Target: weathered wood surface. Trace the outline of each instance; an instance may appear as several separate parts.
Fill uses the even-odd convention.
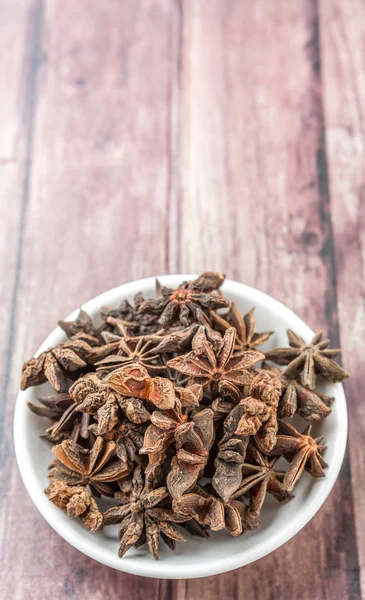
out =
[[[0,513],[2,597],[18,599],[111,598],[191,600],[201,597],[215,599],[358,599],[365,584],[364,460],[362,451],[365,416],[360,392],[365,333],[364,210],[365,5],[361,1],[303,0],[299,2],[171,0],[53,2],[49,0],[0,0],[0,83],[0,173],[1,215],[0,254],[3,333],[0,344],[2,392],[1,482],[2,506]],[[173,582],[142,579],[108,569],[79,554],[47,526],[27,496],[16,467],[11,438],[12,414],[22,360],[32,354],[57,319],[99,292],[129,280],[162,272],[199,271],[205,268],[222,269],[230,277],[258,287],[287,304],[315,328],[325,328],[335,342],[342,340],[344,365],[355,374],[347,387],[350,416],[350,450],[333,492],[323,508],[298,536],[273,554],[243,569],[209,579]]]

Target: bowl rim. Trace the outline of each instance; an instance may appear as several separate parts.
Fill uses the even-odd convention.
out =
[[[332,489],[340,471],[346,449],[348,430],[348,418],[345,393],[342,384],[336,384],[336,404],[341,425],[336,443],[330,471],[322,481],[321,494],[301,512],[301,516],[291,520],[285,529],[274,534],[266,541],[255,547],[235,552],[232,556],[199,562],[187,565],[180,564],[172,565],[163,561],[147,563],[139,562],[138,556],[131,560],[122,560],[107,553],[100,547],[89,546],[73,527],[64,529],[62,522],[56,517],[51,505],[34,477],[32,463],[22,433],[26,427],[26,417],[28,409],[24,400],[25,391],[18,391],[15,409],[13,431],[16,459],[23,482],[34,504],[44,518],[55,531],[72,546],[89,557],[105,565],[124,572],[152,578],[175,579],[195,578],[215,575],[242,567],[262,558],[283,545],[298,533],[315,515],[324,503]],[[110,289],[82,304],[82,309],[92,311],[117,299],[123,300],[123,296],[134,294],[153,284],[157,277],[163,285],[174,287],[183,281],[195,278],[196,274],[177,274],[150,277],[132,281]],[[279,310],[284,318],[290,319],[293,328],[297,328],[301,336],[314,336],[313,330],[291,310],[272,297],[250,286],[228,279],[224,283],[227,292],[249,297],[251,302],[268,303],[274,309]],[[58,342],[58,338],[65,333],[57,326],[47,337],[37,351],[36,355]],[[80,309],[76,309],[65,320],[74,320]]]

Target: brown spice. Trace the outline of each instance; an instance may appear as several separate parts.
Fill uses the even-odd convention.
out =
[[[349,374],[332,360],[340,351],[328,349],[329,341],[318,334],[308,343],[289,330],[289,348],[272,349],[264,354],[255,348],[268,341],[272,332],[256,333],[253,308],[243,316],[235,304],[227,302],[220,289],[225,275],[208,271],[193,281],[184,282],[176,289],[165,288],[157,282],[157,299],[146,299],[138,293],[133,303],[123,300],[118,308],[102,308],[100,327],[82,310],[73,322],[58,322],[69,339],[24,363],[21,389],[48,381],[56,392],[28,405],[36,415],[49,420],[44,437],[52,443],[54,457],[49,470],[50,484],[45,492],[53,503],[92,532],[113,524],[119,524],[120,557],[130,548],[147,545],[154,558],[158,559],[160,537],[171,548],[185,539],[178,526],[195,535],[206,537],[209,531],[226,530],[234,537],[259,526],[261,509],[268,493],[282,503],[291,499],[293,489],[305,470],[314,477],[323,477],[326,464],[322,456],[325,449],[321,438],[312,438],[310,425],[301,433],[286,420],[297,414],[306,421],[318,421],[330,415],[332,399],[316,389],[317,377],[339,382]],[[100,495],[110,497],[116,503],[103,514],[98,504]],[[289,463],[285,470],[277,470],[277,463],[281,456]],[[269,365],[267,360],[287,367],[284,371]],[[228,307],[227,313],[216,312]]]

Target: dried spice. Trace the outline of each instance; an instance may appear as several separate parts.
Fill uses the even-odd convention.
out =
[[[321,444],[323,437],[313,438],[310,435],[312,425],[307,426],[303,433],[299,433],[291,424],[283,421],[279,421],[279,434],[275,445],[269,454],[282,456],[290,462],[290,466],[283,480],[284,487],[289,491],[293,490],[295,484],[305,468],[313,477],[325,477],[324,469],[327,465],[322,456],[322,453],[327,447]]]
[[[99,509],[95,500],[85,487],[79,486],[70,487],[61,481],[53,481],[45,491],[48,497],[57,507],[66,512],[69,517],[74,518],[79,518],[82,524],[92,533],[103,528],[103,516]]]
[[[221,295],[209,293],[220,288],[224,280],[224,275],[217,273],[209,272],[203,274],[195,281],[184,282],[175,290],[162,286],[158,282],[157,289],[157,298],[147,300],[140,305],[139,312],[143,314],[147,314],[158,315],[160,324],[166,328],[176,321],[187,327],[193,321],[204,324],[208,321],[207,313],[211,310],[226,307],[230,304]]]
[[[250,395],[240,401],[240,405],[243,409],[243,414],[239,422],[235,433],[239,435],[254,436],[256,442],[263,450],[267,452],[271,450],[275,444],[278,425],[277,424],[277,409],[281,392],[281,385],[279,380],[268,373],[260,372],[252,381],[250,387]]]
[[[162,410],[172,408],[175,403],[175,398],[174,387],[171,381],[165,378],[159,377],[151,378],[145,368],[137,364],[118,369],[114,371],[104,379],[104,383],[122,396],[129,396],[147,400]]]
[[[238,507],[240,503],[236,501],[232,501],[225,503],[223,501],[208,493],[201,486],[195,485],[192,492],[184,494],[182,497],[173,501],[173,508],[176,513],[196,520],[199,524],[207,526],[213,531],[218,531],[226,528],[232,536],[237,536],[241,534],[243,529],[243,525]]]
[[[242,466],[242,472],[244,476],[241,485],[232,496],[233,499],[241,497],[251,490],[251,511],[253,511],[259,516],[266,494],[269,493],[275,497],[279,502],[285,502],[293,498],[283,482],[287,472],[277,471],[274,468],[280,456],[269,457],[262,452],[252,443],[249,444],[246,457],[247,461]]]
[[[151,423],[145,432],[144,443],[141,453],[150,454],[164,452],[171,443],[174,437],[178,436],[188,419],[189,413],[195,406],[199,406],[199,402],[203,395],[201,386],[194,385],[189,388],[177,388],[176,392],[181,398],[176,398],[174,408],[162,411],[154,411],[151,416]]]
[[[121,558],[129,548],[133,546],[137,548],[146,542],[151,553],[156,560],[159,558],[159,538],[161,534],[174,541],[185,541],[184,536],[180,533],[175,524],[189,519],[178,515],[169,507],[162,506],[161,503],[168,498],[168,493],[165,487],[154,488],[149,482],[144,479],[142,468],[138,466],[133,473],[133,477],[120,482],[120,492],[115,492],[115,498],[121,503],[117,506],[109,509],[104,515],[104,525],[120,524],[119,531],[120,546],[118,554]]]
[[[295,415],[307,422],[320,421],[331,413],[332,399],[317,389],[317,379],[340,381],[349,375],[333,359],[340,351],[329,349],[329,341],[318,334],[308,343],[289,330],[289,348],[279,348],[263,353],[255,349],[269,340],[272,332],[257,333],[253,308],[243,316],[235,304],[225,300],[221,290],[225,275],[208,271],[195,280],[184,282],[175,290],[157,284],[157,298],[148,300],[138,293],[132,302],[125,300],[116,308],[101,308],[99,326],[82,309],[74,321],[59,321],[67,340],[25,362],[21,389],[49,382],[54,392],[28,404],[34,415],[49,420],[43,436],[52,443],[53,458],[49,470],[50,484],[45,492],[52,503],[92,532],[99,531],[105,526],[119,525],[120,558],[132,547],[138,548],[146,544],[155,560],[159,557],[160,538],[173,550],[177,541],[185,541],[183,533],[207,537],[210,531],[227,530],[228,534],[236,536],[260,526],[261,511],[268,493],[282,503],[293,499],[292,491],[305,470],[313,477],[324,477],[326,464],[322,455],[325,450],[321,437],[311,437],[311,424],[301,433],[287,421]],[[103,515],[101,497],[108,497],[113,504]],[[284,469],[277,468],[282,456]],[[272,363],[285,367],[282,371]]]
[[[136,340],[133,338],[125,338],[121,337],[116,341],[110,344],[111,349],[111,353],[100,361],[96,363],[97,370],[110,372],[120,367],[133,364],[139,364],[145,367],[149,373],[165,370],[165,366],[161,364],[159,355],[151,348],[152,342],[146,339],[142,336]],[[115,355],[115,348],[119,351]],[[114,339],[118,337],[114,335]],[[117,348],[114,347],[117,343]]]
[[[92,320],[88,314],[81,308],[75,321],[71,321],[59,320],[58,324],[66,334],[69,339],[75,336],[80,333],[88,334],[96,338],[100,338],[100,333],[99,329],[95,327]]]
[[[247,314],[243,316],[236,307],[235,303],[231,303],[228,313],[224,318],[212,311],[210,315],[213,325],[220,331],[224,333],[231,327],[236,328],[236,336],[234,350],[235,353],[249,350],[253,350],[257,347],[265,343],[273,333],[272,331],[260,333],[255,332],[256,324],[253,307]]]
[[[183,374],[188,375],[197,383],[206,386],[211,384],[213,389],[212,391],[213,395],[220,393],[229,393],[237,395],[239,392],[239,387],[246,385],[250,382],[249,368],[266,356],[261,353],[254,351],[248,351],[243,353],[237,357],[232,358],[235,341],[236,331],[232,326],[226,332],[220,344],[216,350],[213,347],[203,334],[198,341],[193,342],[193,351],[185,355],[170,360],[167,364],[171,367]]]
[[[38,357],[29,359],[23,366],[22,372],[21,389],[25,391],[29,386],[40,385],[48,380],[54,389],[59,392],[67,390],[72,381],[67,376],[76,372],[87,366],[88,358],[93,355],[93,346],[98,345],[98,339],[88,334],[80,333],[72,337],[72,339],[46,351],[41,353]]]
[[[204,470],[209,458],[209,452],[212,446],[214,439],[213,412],[211,409],[207,408],[194,415],[191,422],[181,425],[175,433],[176,445],[176,455],[172,458],[170,471],[167,477],[167,487],[170,493],[173,498],[179,498],[182,494],[191,489],[200,477],[203,476]]]
[[[288,365],[283,374],[287,378],[295,378],[300,376],[300,380],[303,386],[309,389],[315,389],[316,377],[318,374],[324,379],[334,382],[341,382],[350,375],[343,368],[331,359],[335,357],[340,353],[340,349],[329,349],[330,340],[322,340],[322,332],[317,333],[308,345],[300,336],[295,334],[292,330],[288,329],[287,333],[288,335],[290,348],[281,348],[275,349],[266,353],[266,358],[280,365]]]
[[[321,420],[332,412],[330,407],[334,399],[329,397],[317,390],[316,391],[305,388],[295,379],[289,379],[277,368],[264,366],[278,378],[281,384],[281,388],[282,392],[278,408],[278,416],[283,417],[292,417],[296,412],[305,419],[311,421]]]
[[[84,448],[77,444],[71,440],[65,440],[59,445],[54,446],[52,450],[55,458],[51,465],[49,476],[52,480],[62,481],[68,485],[89,485],[92,491],[98,494],[108,496],[113,496],[113,488],[110,484],[126,476],[131,470],[129,466],[118,458],[114,457],[116,445],[113,441],[106,442],[99,436],[90,450]]]

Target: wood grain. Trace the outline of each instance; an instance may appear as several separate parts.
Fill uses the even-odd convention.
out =
[[[94,563],[59,538],[36,511],[24,491],[10,446],[12,414],[21,364],[25,357],[32,354],[59,317],[101,291],[132,279],[168,270],[170,242],[167,237],[170,199],[171,114],[175,65],[176,13],[175,6],[153,1],[102,3],[88,0],[27,4],[25,15],[31,18],[35,9],[38,28],[32,35],[32,42],[38,44],[37,57],[38,71],[32,75],[33,101],[29,107],[33,133],[29,142],[29,175],[24,185],[27,207],[20,233],[18,265],[18,283],[12,300],[16,317],[14,334],[9,349],[12,359],[4,425],[9,456],[5,473],[6,504],[0,515],[4,546],[2,585],[12,598],[94,598],[116,597],[121,586],[126,597],[156,599],[167,594],[169,582],[145,581],[143,587],[137,578],[113,571]],[[25,72],[33,58],[28,49],[23,54]],[[18,24],[13,35],[23,36]],[[21,100],[29,102],[29,96],[23,91]],[[14,564],[19,575],[14,577]]]
[[[353,375],[346,386],[348,396],[351,470],[352,485],[355,510],[356,538],[358,545],[361,588],[365,590],[365,507],[362,482],[365,478],[365,467],[362,452],[359,448],[359,442],[365,438],[365,412],[362,390],[363,353],[365,334],[365,152],[365,60],[364,56],[365,34],[365,5],[357,1],[350,4],[323,0],[321,4],[321,33],[324,79],[324,102],[326,118],[326,134],[330,180],[332,216],[336,254],[336,264],[339,314],[341,326],[341,340],[343,360]]]
[[[327,328],[335,344],[338,337],[333,241],[326,167],[324,117],[321,94],[322,76],[320,56],[317,7],[315,2],[238,3],[211,1],[209,12],[203,1],[185,4],[184,18],[182,88],[181,97],[183,130],[181,147],[182,161],[182,240],[189,239],[189,244],[182,243],[182,269],[198,271],[217,267],[233,278],[258,287],[287,304],[315,328]],[[212,580],[190,581],[179,598],[200,597],[210,584],[212,597],[216,586],[225,591],[226,597],[237,598],[242,589],[246,598],[334,598],[359,597],[357,552],[353,540],[355,536],[350,473],[347,461],[332,494],[322,510],[296,538],[259,563]]]
[[[6,598],[21,600],[129,598],[133,600],[260,599],[340,600],[361,598],[360,582],[365,586],[365,515],[361,484],[365,476],[362,455],[365,416],[359,391],[364,347],[365,248],[364,229],[365,7],[360,0],[247,1],[227,0],[110,0],[106,4],[93,0],[0,0],[0,86],[8,92],[0,98],[0,198],[2,219],[0,225],[0,289],[4,327],[0,344],[2,391],[1,433],[1,590]],[[16,466],[11,441],[12,415],[22,361],[31,355],[59,318],[99,292],[129,280],[161,272],[200,271],[207,268],[222,269],[230,277],[262,289],[285,303],[315,328],[326,328],[334,342],[342,341],[344,365],[355,374],[348,385],[351,443],[339,480],[324,507],[296,538],[255,565],[216,577],[186,581],[146,580],[108,569],[77,552],[48,527],[27,497]]]

